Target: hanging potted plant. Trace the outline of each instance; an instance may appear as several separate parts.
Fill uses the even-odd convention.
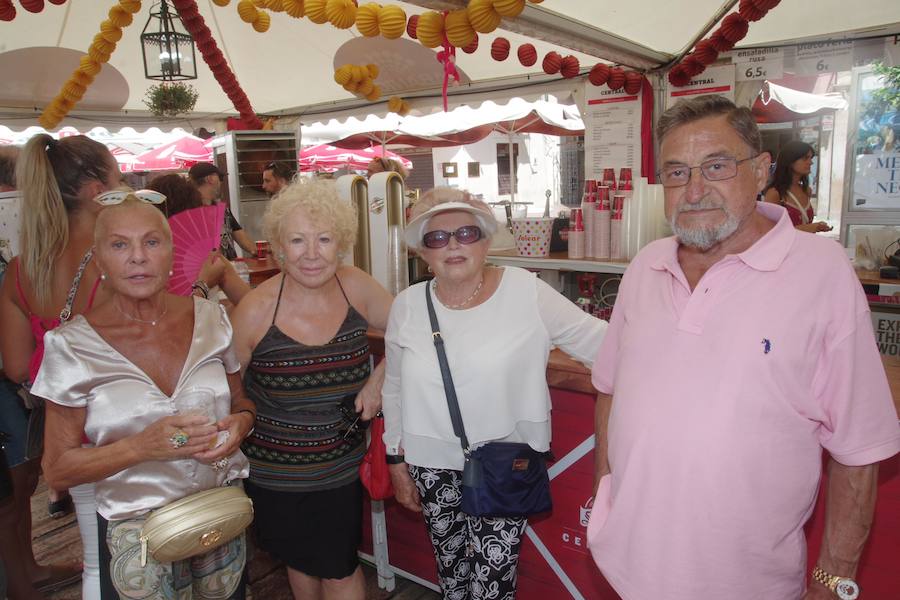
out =
[[[175,117],[181,114],[191,112],[195,105],[199,94],[193,86],[179,82],[164,82],[150,87],[147,91],[143,101],[153,114],[159,117]]]

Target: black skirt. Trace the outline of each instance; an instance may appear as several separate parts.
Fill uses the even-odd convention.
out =
[[[310,492],[274,491],[245,482],[245,490],[254,502],[254,525],[259,546],[289,567],[310,576],[331,579],[342,579],[353,574],[359,563],[357,554],[362,536],[362,486],[358,480],[350,484],[333,489]]]

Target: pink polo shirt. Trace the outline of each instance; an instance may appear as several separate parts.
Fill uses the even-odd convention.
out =
[[[802,528],[812,512],[820,480],[822,447],[844,465],[868,465],[900,452],[900,428],[873,335],[868,306],[860,284],[839,243],[795,230],[784,208],[760,202],[757,209],[777,225],[743,254],[729,256],[709,269],[692,293],[677,260],[677,241],[672,237],[649,244],[635,259],[624,276],[610,325],[592,371],[595,388],[614,395],[609,431],[611,474],[603,479],[597,492],[588,531],[589,546],[602,573],[625,600],[798,599],[804,590],[806,543]]]

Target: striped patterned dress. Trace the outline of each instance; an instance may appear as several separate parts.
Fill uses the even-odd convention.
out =
[[[254,433],[244,442],[242,449],[250,462],[250,481],[260,487],[278,491],[309,492],[341,487],[358,479],[358,467],[366,450],[364,432],[344,437],[350,423],[338,408],[341,399],[358,394],[370,374],[370,351],[367,336],[367,322],[348,302],[347,315],[333,339],[323,345],[307,346],[286,335],[275,324],[275,315],[269,328],[254,350],[244,378],[246,391],[258,409]],[[275,310],[276,316],[284,283],[283,279]]]

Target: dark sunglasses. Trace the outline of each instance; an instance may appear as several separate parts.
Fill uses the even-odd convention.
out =
[[[433,249],[441,248],[448,245],[451,237],[455,237],[458,243],[463,244],[472,244],[482,239],[482,231],[479,226],[475,225],[459,227],[456,231],[450,232],[442,230],[429,231],[423,235],[423,244],[426,248]]]
[[[344,441],[355,437],[361,434],[370,425],[370,421],[361,420],[361,413],[356,413],[355,404],[356,394],[351,394],[344,397],[338,404],[338,409],[347,425],[339,429],[339,433]]]

